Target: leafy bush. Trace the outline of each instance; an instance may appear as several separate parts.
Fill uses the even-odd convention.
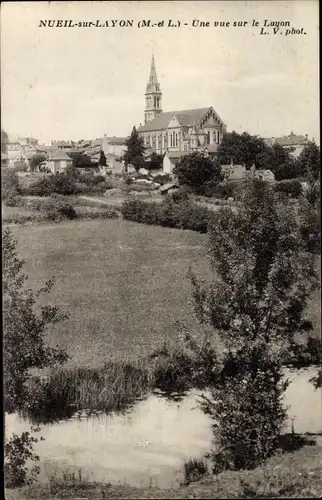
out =
[[[286,411],[281,405],[281,397],[287,386],[283,379],[282,372],[278,366],[273,364],[263,356],[257,363],[262,362],[262,369],[257,371],[256,376],[250,366],[245,365],[245,369],[240,372],[237,359],[231,359],[231,366],[225,365],[224,384],[214,389],[211,398],[203,397],[202,406],[206,414],[210,415],[213,420],[215,450],[213,454],[214,468],[214,474],[226,469],[236,470],[253,468],[269,457],[278,446],[281,427],[283,426],[286,416]],[[235,368],[237,373],[228,373]]]
[[[173,192],[168,195],[173,201],[173,202],[177,203],[185,201],[188,201],[190,196],[191,192],[186,186],[184,186]]]
[[[172,179],[170,175],[168,174],[159,174],[153,177],[154,182],[159,183],[161,185],[163,185],[172,181]]]
[[[301,182],[295,179],[290,179],[292,180],[284,180],[280,181],[275,184],[275,190],[278,192],[286,193],[289,197],[296,198],[298,198],[302,193],[302,187]]]
[[[8,199],[10,204],[15,197],[22,193],[19,185],[19,180],[17,172],[10,169],[3,169],[1,172],[1,189],[2,199],[5,205]],[[7,205],[10,206],[16,206],[14,205]]]
[[[207,183],[211,181],[218,184],[222,180],[221,167],[217,165],[208,157],[201,153],[195,152],[181,158],[179,162],[174,169],[173,173],[177,176],[180,185],[188,186],[196,194],[204,194]]]
[[[41,308],[40,312],[36,308],[37,300],[41,295],[50,291],[53,285],[53,281],[48,281],[44,287],[35,292],[25,287],[27,277],[21,272],[24,262],[18,258],[16,250],[16,242],[9,228],[5,228],[2,233],[2,249],[3,265],[2,272],[3,310],[3,345],[4,405],[7,412],[15,412],[25,404],[27,397],[26,383],[28,376],[28,369],[33,368],[41,368],[57,363],[62,363],[68,358],[65,352],[58,347],[54,348],[48,347],[45,343],[45,335],[47,327],[67,317],[61,314],[57,307],[48,305]]]
[[[27,461],[39,462],[39,456],[33,452],[33,445],[38,442],[38,438],[32,436],[30,432],[23,432],[21,435],[13,434],[11,438],[6,442],[5,447],[4,470],[5,484],[7,488],[16,488],[28,484],[32,484],[35,480],[40,471],[39,466],[34,464],[31,469],[28,478],[28,469],[26,466]],[[33,433],[39,431],[39,428],[33,428],[32,426],[31,431]],[[45,440],[41,436],[40,440]]]
[[[51,199],[44,202],[42,209],[44,211],[45,217],[49,220],[55,221],[65,219],[73,220],[77,217],[77,213],[71,204],[59,201],[51,200]]]
[[[159,206],[155,203],[148,203],[141,200],[131,199],[124,202],[121,209],[121,213],[124,219],[136,222],[150,224],[157,224],[159,217]]]
[[[207,464],[203,461],[205,460],[197,459],[190,459],[184,463],[184,485],[188,485],[192,483],[192,482],[196,482],[198,481],[206,475],[208,471]]]
[[[191,202],[182,201],[177,203],[170,197],[166,197],[162,204],[150,202],[145,202],[141,200],[126,200],[123,204],[121,210],[124,219],[136,222],[156,225],[160,225],[164,227],[168,227],[182,229],[189,229],[203,233],[207,233],[207,227],[210,216],[210,212],[206,207],[202,207]]]
[[[15,192],[11,191],[12,192],[8,192],[6,196],[3,200],[5,205],[9,207],[15,207],[20,206],[20,199],[18,195]]]

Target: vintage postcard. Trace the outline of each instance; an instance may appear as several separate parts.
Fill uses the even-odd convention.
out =
[[[1,2],[1,161],[3,333],[5,438],[4,451],[5,497],[9,500],[39,499],[178,498],[322,497],[322,450],[320,240],[319,7],[317,0],[214,1],[105,1]]]

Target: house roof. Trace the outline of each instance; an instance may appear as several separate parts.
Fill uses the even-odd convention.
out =
[[[115,137],[108,137],[106,138],[109,144],[114,145],[125,145],[125,143],[128,138],[129,137],[117,137],[113,136]]]
[[[307,137],[302,135],[297,135],[292,132],[289,136],[285,136],[280,138],[275,139],[275,143],[276,143],[282,146],[286,146],[305,145],[307,142]]]
[[[277,138],[274,137],[265,139],[265,141],[268,145],[273,146],[271,145],[277,144],[284,147],[289,147],[303,145],[303,146],[308,142],[308,138],[306,134],[306,136],[294,134],[294,132],[290,132],[292,133],[287,136],[284,136]]]
[[[49,161],[72,161],[71,157],[67,155],[64,151],[60,150],[55,150],[57,151],[50,152],[49,155]]]
[[[157,115],[153,120],[138,128],[138,132],[151,131],[160,130],[166,128],[174,115],[176,117],[181,126],[193,126],[199,123],[204,116],[210,108],[211,107],[204,108],[184,110],[164,112]]]

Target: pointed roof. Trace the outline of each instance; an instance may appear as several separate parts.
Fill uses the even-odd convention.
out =
[[[149,80],[151,82],[156,82],[157,80],[157,76],[155,62],[154,54],[153,53],[152,57],[150,73]]]
[[[151,92],[157,92],[161,93],[156,71],[156,68],[154,54],[153,52],[152,56],[150,72],[149,79],[146,88],[146,93]]]
[[[67,155],[64,151],[60,150],[58,150],[51,152],[49,155],[49,161],[72,161],[71,157]]]

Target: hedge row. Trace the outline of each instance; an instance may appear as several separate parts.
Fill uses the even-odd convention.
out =
[[[167,197],[161,204],[134,199],[125,201],[122,206],[121,211],[124,219],[135,222],[166,227],[181,229],[187,229],[203,233],[207,233],[208,223],[212,214],[206,207],[202,207],[186,200],[175,202],[171,197]]]

